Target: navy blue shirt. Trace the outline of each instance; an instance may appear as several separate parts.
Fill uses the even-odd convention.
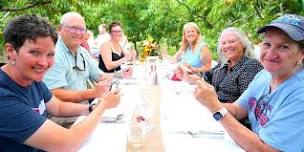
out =
[[[21,86],[14,81],[5,73],[0,69],[0,134],[0,152],[36,152],[41,150],[33,148],[22,143],[27,139],[40,128],[42,124],[46,121],[47,117],[46,104],[52,97],[51,93],[43,82],[34,82],[30,85],[26,87]]]

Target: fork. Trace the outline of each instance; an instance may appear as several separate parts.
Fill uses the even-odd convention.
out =
[[[205,130],[195,131],[186,130],[188,131],[179,131],[175,133],[188,134],[193,138],[198,138],[203,136],[206,137],[213,139],[223,139],[224,137],[224,133],[225,135],[224,131],[209,131]]]

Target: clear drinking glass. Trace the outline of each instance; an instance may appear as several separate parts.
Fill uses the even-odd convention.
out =
[[[155,108],[151,92],[148,90],[143,89],[142,91],[141,98],[140,102],[137,103],[135,109],[136,107],[136,121],[142,125],[146,133],[148,133],[154,130],[154,127],[151,121],[152,118],[155,110],[154,108]]]
[[[138,149],[144,146],[146,133],[143,127],[140,123],[136,122],[135,122],[130,125],[130,129],[128,133],[128,140],[130,144],[134,149]]]

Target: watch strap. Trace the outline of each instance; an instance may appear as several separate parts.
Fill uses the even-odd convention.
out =
[[[88,109],[90,114],[94,109],[95,104],[96,105],[95,103],[91,103],[91,105],[90,103],[88,108],[90,109]]]

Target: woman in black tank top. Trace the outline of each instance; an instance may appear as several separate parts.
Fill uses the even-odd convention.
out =
[[[121,24],[117,22],[112,22],[109,26],[110,33],[111,37],[111,39],[104,44],[100,49],[99,62],[99,67],[102,71],[107,72],[112,72],[117,71],[121,69],[120,66],[125,62],[131,58],[131,54],[127,53],[124,53],[124,51],[119,42],[121,41],[123,31],[122,30]]]
[[[102,59],[101,55],[99,55],[99,67],[102,71],[106,72],[110,72],[119,71],[121,69],[120,66],[116,67],[115,69],[109,70],[106,68],[105,64]],[[123,52],[121,55],[119,55],[114,52],[112,52],[112,61],[117,61],[123,58],[124,56]]]

